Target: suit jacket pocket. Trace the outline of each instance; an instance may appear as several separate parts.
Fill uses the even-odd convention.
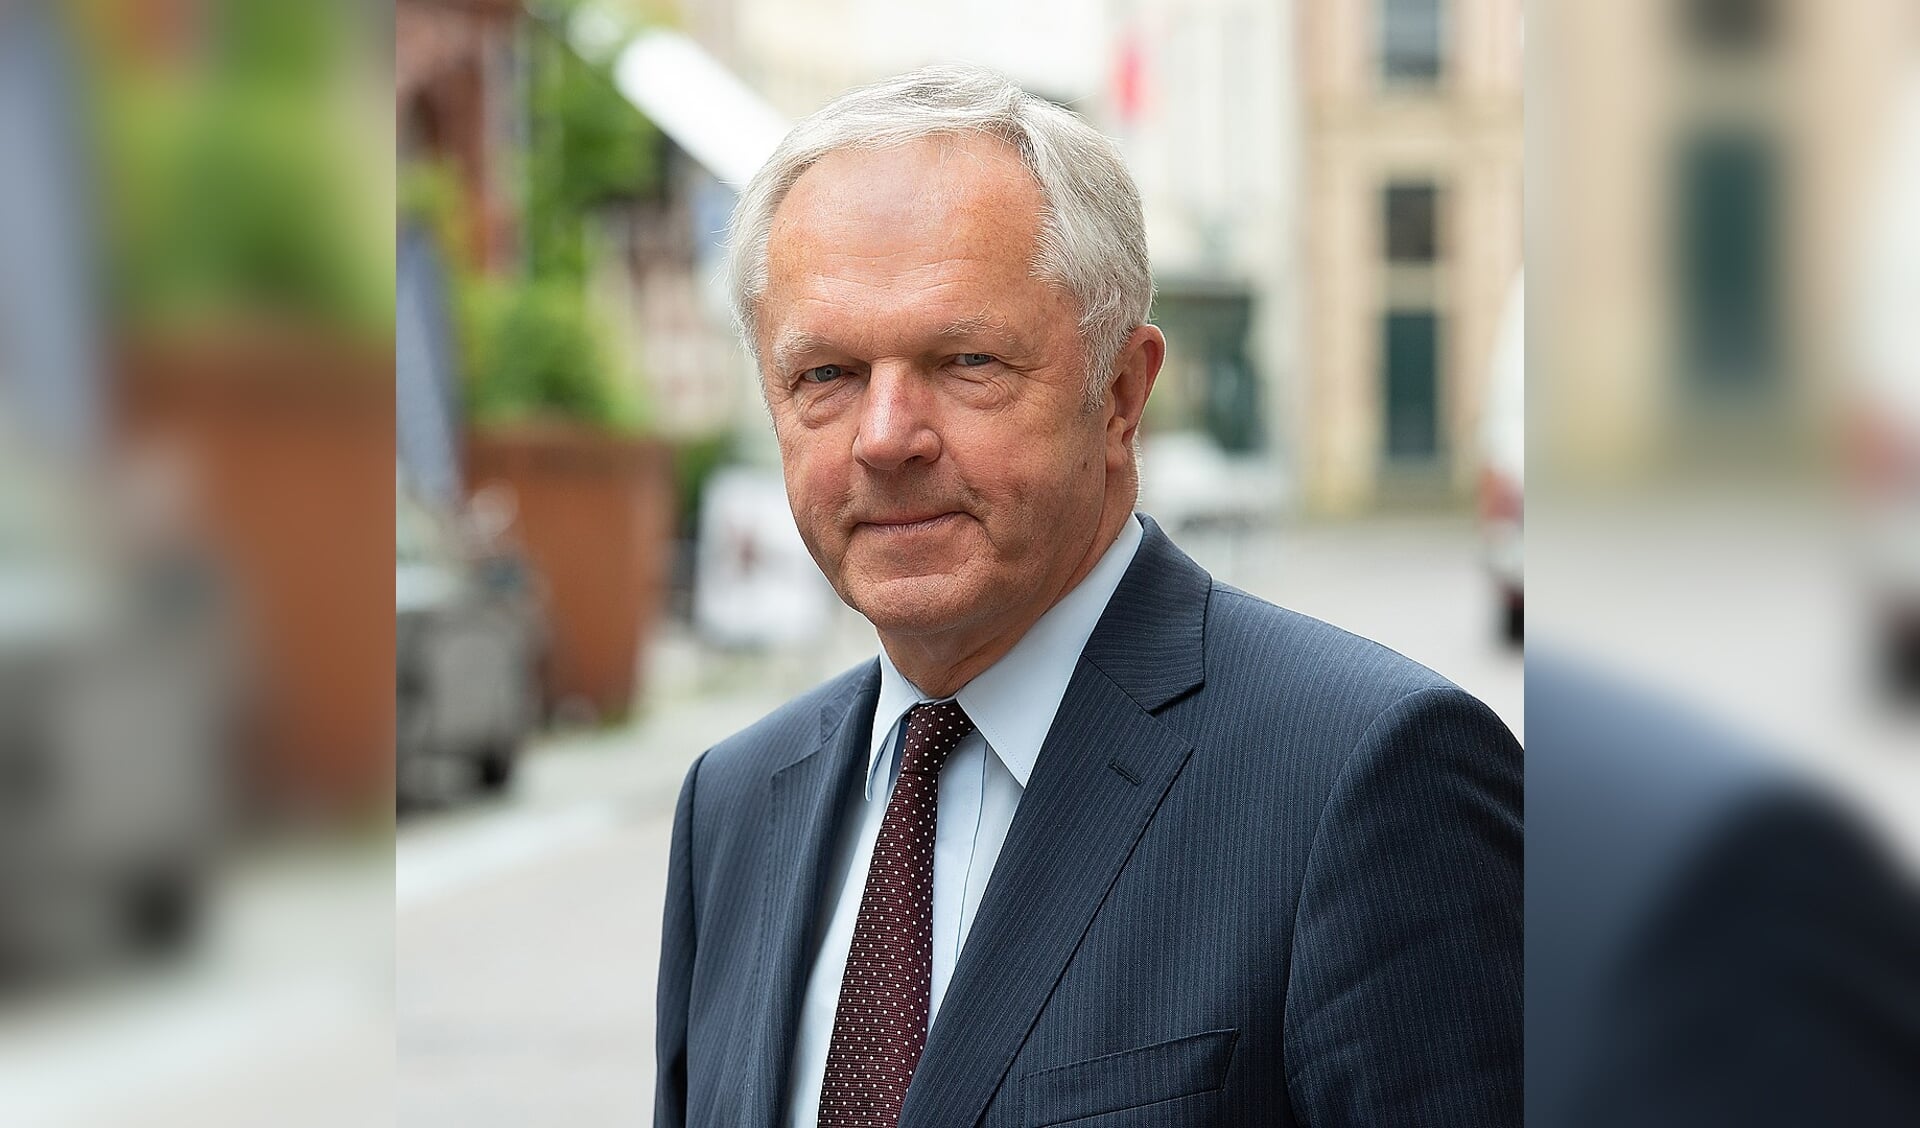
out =
[[[1221,1088],[1225,1083],[1239,1031],[1224,1028],[1025,1074],[1020,1080],[1023,1121],[1032,1128],[1037,1128],[1176,1099]]]

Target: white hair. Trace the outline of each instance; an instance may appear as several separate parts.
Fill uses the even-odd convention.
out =
[[[1146,322],[1153,292],[1139,193],[1114,143],[1070,111],[1027,92],[993,71],[973,66],[933,66],[890,78],[843,94],[796,125],[746,187],[734,211],[729,233],[729,284],[735,322],[754,359],[759,362],[758,305],[768,283],[768,245],[775,211],[798,178],[828,153],[850,149],[881,150],[939,136],[987,135],[1009,144],[1038,185],[1043,201],[1033,269],[1035,276],[1061,286],[1081,307],[1079,331],[1087,352],[1089,403],[1103,398],[1109,370],[1132,331]]]

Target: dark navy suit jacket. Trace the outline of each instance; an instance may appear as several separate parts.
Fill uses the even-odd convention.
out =
[[[1215,582],[1147,520],[1145,541],[1083,653],[1039,756],[914,1076],[900,1123],[907,1126],[1520,1125],[1522,1095],[1522,751],[1491,710],[1442,677],[1386,649]],[[878,662],[856,667],[706,752],[686,776],[673,832],[658,999],[657,1126],[771,1126],[784,1121],[798,1007],[820,934],[820,887],[844,798],[866,771]]]

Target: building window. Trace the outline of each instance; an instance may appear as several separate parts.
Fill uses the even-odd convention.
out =
[[[1382,75],[1386,82],[1397,85],[1436,83],[1442,75],[1443,51],[1443,21],[1442,0],[1381,0],[1379,10],[1379,39]]]
[[[1774,42],[1778,19],[1774,0],[1690,0],[1679,9],[1685,24],[1685,37],[1690,46],[1707,56],[1728,57],[1753,56],[1767,51]]]
[[[1439,207],[1439,188],[1433,182],[1397,182],[1386,185],[1383,194],[1385,245],[1386,258],[1390,264],[1433,264],[1439,257],[1438,213]]]

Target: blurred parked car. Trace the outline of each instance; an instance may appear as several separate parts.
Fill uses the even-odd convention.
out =
[[[1875,660],[1885,685],[1898,696],[1920,697],[1920,395],[1913,387],[1890,386],[1865,389],[1851,436],[1854,482],[1862,520],[1865,574]]]
[[[524,557],[499,542],[500,528],[476,528],[472,510],[465,522],[430,508],[402,484],[396,495],[396,794],[403,805],[446,801],[470,778],[486,791],[501,791],[511,780],[519,754],[542,714],[539,673],[545,642],[537,583]]]
[[[1920,154],[1920,75],[1913,77],[1896,111],[1878,198],[1866,212],[1856,344],[1859,378],[1855,383],[1849,447],[1852,483],[1862,524],[1866,579],[1876,654],[1886,684],[1901,696],[1920,696],[1920,346],[1916,342],[1916,316],[1920,314]]]
[[[1207,433],[1195,431],[1170,431],[1148,435],[1142,440],[1140,508],[1176,537],[1183,531],[1209,529],[1245,530],[1271,523],[1283,513],[1290,499],[1289,482],[1270,460],[1256,456],[1229,454]]]
[[[110,492],[72,465],[55,466],[0,437],[0,974],[69,969],[122,955],[172,953],[195,937],[234,792],[232,738],[239,709],[230,604],[209,561],[182,543],[142,542],[116,516]]]
[[[1478,508],[1486,563],[1497,589],[1500,632],[1509,643],[1520,644],[1524,633],[1523,533],[1525,425],[1524,275],[1514,281],[1502,311],[1488,375],[1486,401],[1479,434]]]

